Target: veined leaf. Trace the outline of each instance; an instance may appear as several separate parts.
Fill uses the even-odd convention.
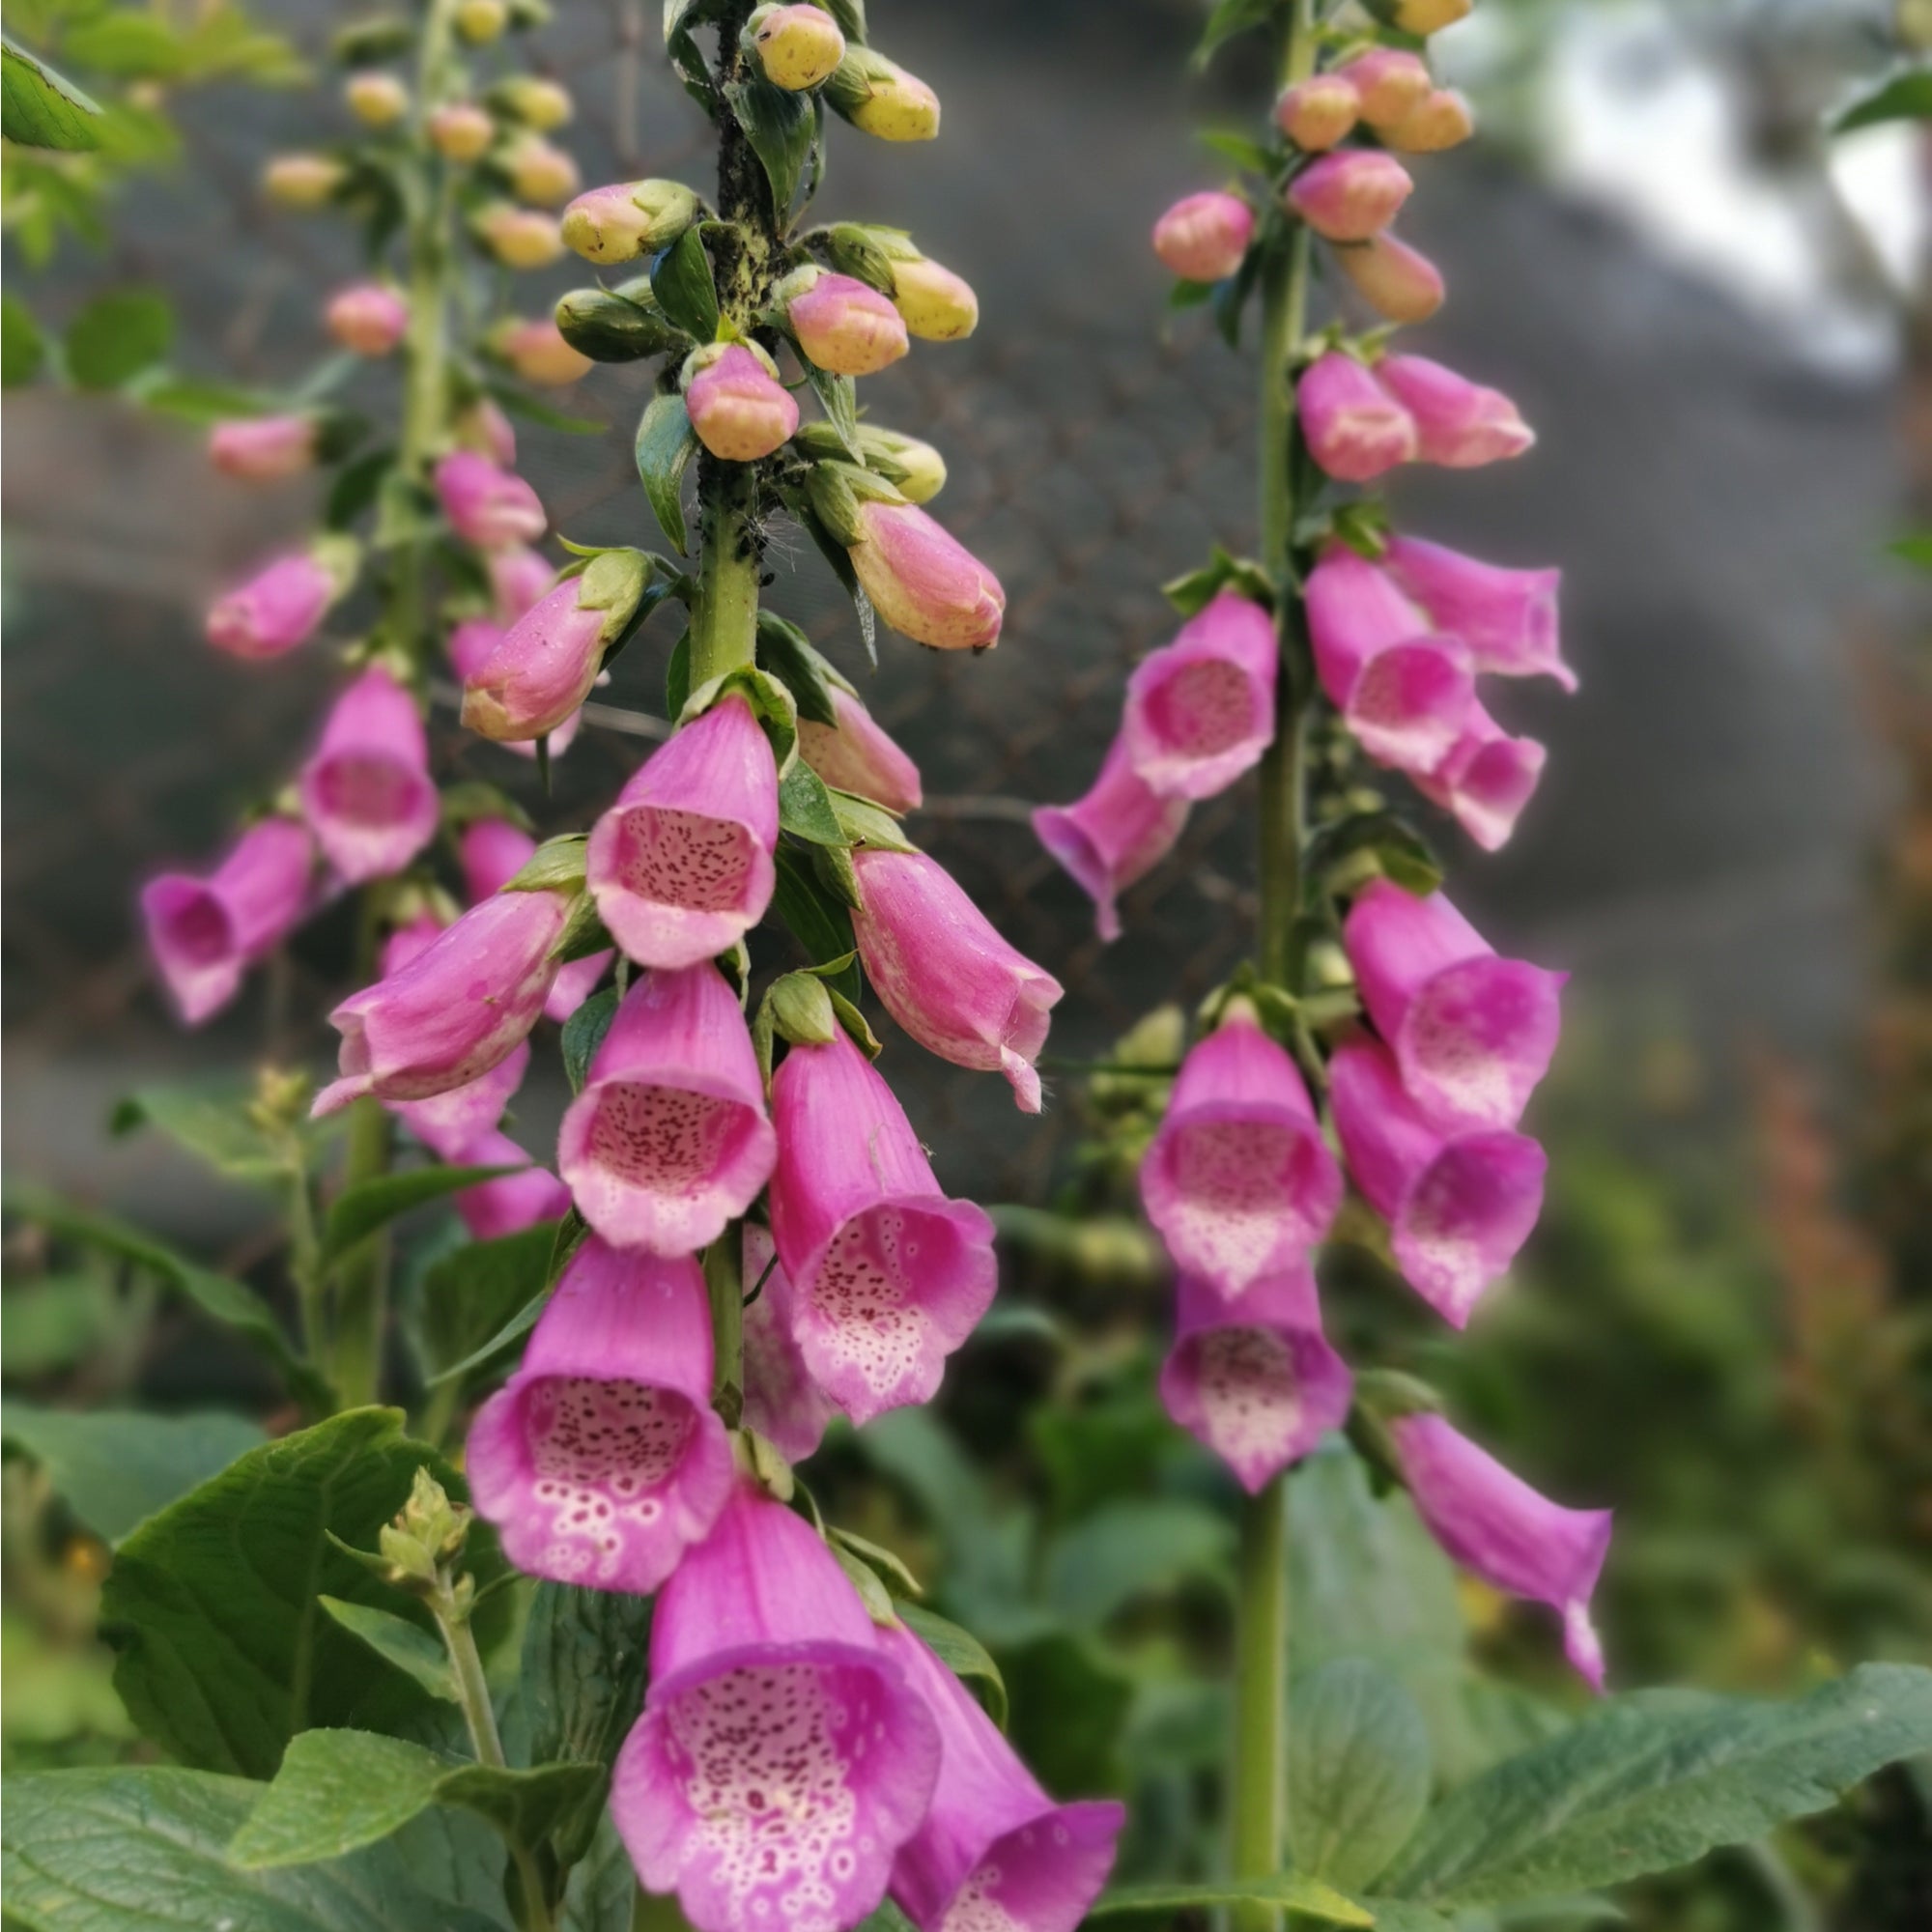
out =
[[[397,1216],[445,1196],[522,1170],[508,1165],[433,1166],[384,1175],[347,1187],[329,1207],[323,1233],[321,1262],[326,1266],[338,1261],[351,1249]]]
[[[681,556],[688,554],[688,529],[681,497],[684,473],[698,445],[682,395],[658,394],[647,405],[639,420],[635,440],[635,459],[647,497],[661,529]]]
[[[0,34],[0,135],[18,146],[64,152],[83,152],[97,150],[102,144],[99,122],[103,111],[89,96],[35,55]]]
[[[1124,1913],[1172,1913],[1248,1903],[1269,1904],[1336,1926],[1365,1928],[1378,1923],[1368,1910],[1313,1879],[1291,1873],[1266,1879],[1219,1881],[1195,1884],[1145,1883],[1110,1888],[1090,1907],[1090,1918]]]
[[[1303,1677],[1293,1689],[1289,1734],[1290,1848],[1295,1867],[1353,1893],[1372,1883],[1410,1835],[1428,1804],[1431,1782],[1431,1747],[1422,1714],[1395,1677],[1361,1660],[1340,1660]]]

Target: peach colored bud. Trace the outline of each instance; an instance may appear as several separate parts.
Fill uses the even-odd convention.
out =
[[[1474,0],[1396,0],[1394,21],[1399,30],[1420,37],[1427,37],[1457,23],[1469,15],[1473,10]]]
[[[998,642],[1007,597],[994,575],[926,513],[910,504],[867,499],[857,507],[861,540],[849,552],[854,570],[885,624],[913,639],[939,649],[982,648]]]
[[[455,21],[459,35],[467,43],[473,45],[485,44],[496,40],[503,33],[508,21],[508,10],[503,0],[461,0],[455,12]]]
[[[409,324],[409,307],[400,294],[384,284],[372,282],[355,285],[338,292],[328,302],[325,319],[329,333],[338,344],[354,353],[371,357],[388,355],[400,341]]]
[[[569,92],[557,82],[530,74],[518,74],[507,78],[491,89],[492,99],[502,103],[517,120],[541,132],[550,131],[567,123],[573,116],[574,104]]]
[[[847,50],[844,37],[829,14],[814,5],[781,5],[758,9],[748,24],[748,31],[766,80],[785,91],[797,92],[817,87],[836,71]]]
[[[590,368],[593,362],[566,341],[553,319],[545,318],[518,322],[501,330],[495,345],[523,380],[541,386],[562,386],[579,381]]]
[[[1391,156],[1364,148],[1322,156],[1309,165],[1290,185],[1284,198],[1289,209],[1327,241],[1340,242],[1364,242],[1385,229],[1412,191],[1413,184],[1406,169]]]
[[[278,481],[309,469],[315,462],[317,426],[313,418],[299,413],[220,421],[213,426],[208,444],[211,461],[220,472],[243,481]]]
[[[908,354],[908,325],[890,299],[858,279],[833,272],[809,270],[778,291],[804,355],[816,366],[833,374],[857,377],[874,374]]]
[[[1436,153],[1455,148],[1474,135],[1474,118],[1465,98],[1452,90],[1435,90],[1396,125],[1382,131],[1387,146],[1405,153]]]
[[[427,128],[430,142],[444,158],[460,162],[473,161],[487,151],[495,137],[496,124],[488,112],[474,102],[452,102],[435,109],[428,118]]]
[[[291,154],[272,157],[263,173],[263,187],[270,199],[284,207],[305,210],[320,208],[327,203],[342,185],[348,174],[343,164],[327,156],[310,154]]]
[[[1336,249],[1335,259],[1357,291],[1385,320],[1405,324],[1420,323],[1436,313],[1446,298],[1441,274],[1426,257],[1385,231],[1365,243]]]
[[[558,218],[542,211],[499,204],[479,214],[475,224],[477,234],[491,253],[506,267],[528,270],[546,267],[565,253]]]
[[[730,462],[752,462],[772,454],[784,443],[798,427],[798,405],[758,353],[742,344],[713,344],[696,351],[686,363],[684,377],[686,405],[696,438],[712,455]]]
[[[345,98],[353,114],[366,126],[377,128],[394,126],[408,113],[410,99],[408,90],[398,78],[385,72],[366,71],[353,74],[345,85]]]
[[[582,258],[606,267],[626,262],[673,242],[696,219],[700,210],[696,192],[678,182],[655,179],[609,184],[579,194],[564,212],[560,229],[565,243]]]
[[[517,441],[514,428],[497,404],[485,396],[473,404],[458,417],[454,425],[457,440],[464,447],[490,457],[497,466],[506,469],[514,467],[517,453]]]
[[[1319,74],[1286,89],[1276,103],[1275,120],[1283,134],[1304,152],[1323,152],[1334,148],[1355,128],[1361,112],[1361,101],[1353,85],[1341,73]]]
[[[545,207],[561,204],[577,193],[582,178],[573,157],[536,133],[522,135],[512,146],[504,161],[514,192],[524,201]]]
[[[1375,48],[1344,66],[1338,72],[1353,86],[1359,99],[1361,119],[1377,130],[1397,125],[1432,93],[1434,85],[1427,64],[1413,53],[1394,48]]]
[[[972,334],[979,320],[979,302],[973,289],[963,278],[927,258],[893,261],[895,291],[892,299],[910,333],[922,339],[935,341],[958,340]]]
[[[1212,283],[1236,271],[1251,241],[1255,224],[1254,212],[1242,198],[1219,190],[1187,196],[1170,207],[1154,225],[1151,243],[1158,258],[1172,272],[1191,282]]]

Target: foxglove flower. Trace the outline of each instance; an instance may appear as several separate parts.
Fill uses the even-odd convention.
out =
[[[940,104],[932,88],[869,46],[848,44],[847,52],[827,86],[827,99],[853,125],[873,137],[892,142],[923,141],[936,138],[940,123]]]
[[[551,591],[557,576],[554,565],[539,553],[522,544],[493,551],[486,559],[493,600],[493,612],[498,624],[507,627],[515,624]]]
[[[994,575],[941,526],[916,504],[867,499],[857,506],[861,539],[848,552],[855,572],[881,618],[891,628],[919,642],[942,649],[983,648],[998,642],[1007,596]]]
[[[1188,1053],[1176,1081],[1161,1127],[1141,1162],[1140,1184],[1145,1208],[1178,1266],[1232,1301],[1263,1280],[1302,1266],[1312,1245],[1322,1237],[1340,1204],[1342,1178],[1325,1146],[1301,1074],[1291,1057],[1248,1014],[1237,1009]]]
[[[210,1017],[235,997],[246,969],[275,947],[301,916],[307,904],[316,852],[307,828],[286,817],[270,817],[246,830],[214,872],[205,880],[185,874],[164,874],[148,881],[140,895],[152,953],[183,1020],[191,1027]]]
[[[897,1025],[928,1050],[959,1066],[1004,1073],[1022,1112],[1038,1113],[1042,1098],[1035,1061],[1046,1039],[1052,1008],[1064,995],[1061,983],[1004,941],[952,876],[927,856],[861,847],[852,854],[863,904],[853,916],[854,932],[867,979]]]
[[[210,643],[231,655],[247,660],[266,660],[285,654],[309,639],[343,588],[335,573],[314,554],[300,554],[276,559],[245,582],[220,597],[206,615],[206,635]]]
[[[809,268],[787,278],[779,293],[803,354],[821,370],[856,378],[874,374],[904,356],[910,348],[907,325],[890,298],[854,277]]]
[[[1212,1287],[1183,1275],[1179,1284],[1177,1338],[1160,1374],[1160,1393],[1169,1417],[1222,1460],[1252,1495],[1274,1476],[1311,1452],[1322,1435],[1346,1422],[1352,1397],[1352,1379],[1346,1365],[1322,1335],[1314,1276],[1305,1263],[1288,1272],[1259,1281],[1231,1307]]]
[[[1520,815],[1536,789],[1548,754],[1543,745],[1505,733],[1480,703],[1471,703],[1459,737],[1440,762],[1425,773],[1410,773],[1413,781],[1426,798],[1451,813],[1468,836],[1485,850],[1496,851],[1508,842]]]
[[[419,1141],[445,1162],[473,1165],[500,1164],[505,1160],[528,1159],[497,1130],[506,1108],[524,1082],[530,1061],[529,1042],[521,1041],[494,1067],[468,1084],[423,1099],[388,1102],[388,1108]],[[501,1190],[481,1202],[471,1199],[491,1189],[507,1190],[507,1180],[483,1184],[457,1197],[456,1204],[468,1222],[474,1211],[493,1216],[509,1205],[510,1196]],[[510,1154],[478,1151],[490,1140],[513,1149]],[[545,1175],[546,1190],[561,1188],[555,1178]],[[533,1183],[518,1191],[526,1195],[535,1192]],[[385,976],[400,969],[385,962]],[[531,1219],[547,1218],[547,1210],[530,1215]]]
[[[840,1027],[828,1044],[793,1044],[773,1078],[772,1105],[779,1151],[770,1192],[771,1233],[792,1288],[792,1329],[810,1377],[858,1425],[888,1409],[928,1401],[940,1383],[946,1357],[965,1341],[990,1303],[998,1282],[991,1221],[978,1207],[945,1197],[913,1129],[887,1084]]]
[[[506,630],[489,618],[473,617],[454,625],[445,643],[452,669],[466,686],[466,702],[470,679],[477,678],[506,638]],[[560,756],[577,736],[582,722],[581,709],[571,712],[562,723],[545,734],[551,758]],[[537,738],[494,741],[513,754],[533,759],[537,751]]]
[[[696,193],[681,184],[665,179],[605,185],[578,195],[562,214],[561,236],[569,247],[594,264],[614,265],[662,248],[676,241],[701,213]]]
[[[491,345],[525,382],[540,386],[564,387],[581,380],[594,366],[593,359],[571,343],[552,317],[542,317],[510,322],[492,332]]]
[[[530,1156],[515,1142],[494,1128],[456,1154],[443,1156],[469,1165],[507,1165],[519,1170],[458,1191],[451,1199],[472,1240],[496,1240],[563,1216],[571,1206],[570,1194],[554,1173],[530,1162]]]
[[[1333,149],[1355,128],[1361,113],[1361,99],[1353,84],[1341,72],[1318,74],[1286,88],[1277,100],[1274,119],[1281,132],[1303,152],[1323,152]]]
[[[536,740],[550,735],[554,753],[577,733],[582,706],[598,677],[609,639],[611,612],[581,605],[582,579],[573,579],[552,588],[506,630],[478,618],[455,627],[448,648],[464,681],[462,723],[484,737],[517,748],[533,748]]]
[[[799,753],[828,785],[865,797],[898,814],[918,810],[923,800],[921,774],[911,758],[877,723],[860,699],[837,685],[830,692],[836,724],[829,725],[803,718],[799,720]]]
[[[1422,447],[1416,422],[1408,412],[1359,360],[1336,350],[1320,356],[1303,374],[1297,385],[1297,411],[1310,452],[1325,473],[1342,481],[1366,483],[1417,457]]]
[[[1426,613],[1431,626],[1463,639],[1479,670],[1509,676],[1548,675],[1567,691],[1575,691],[1577,680],[1560,654],[1558,605],[1561,573],[1556,570],[1519,570],[1486,564],[1438,545],[1412,538],[1394,537],[1388,545],[1383,565],[1395,585]]]
[[[1509,1266],[1536,1223],[1542,1203],[1546,1157],[1536,1141],[1510,1130],[1437,1131],[1405,1092],[1396,1061],[1386,1045],[1360,1035],[1338,1047],[1330,1061],[1330,1099],[1350,1173],[1369,1204],[1388,1222],[1395,1264],[1411,1286],[1455,1327],[1463,1328],[1482,1294]]]
[[[1391,156],[1375,150],[1356,148],[1321,156],[1297,174],[1284,195],[1288,208],[1325,240],[1338,242],[1367,242],[1386,228],[1412,192],[1413,183],[1404,166]]]
[[[684,397],[693,430],[705,449],[724,462],[754,462],[775,452],[798,429],[799,406],[762,355],[742,343],[711,343],[694,352],[684,367]]]
[[[1123,735],[1111,744],[1096,781],[1085,796],[1066,807],[1040,807],[1032,813],[1033,828],[1043,845],[1094,901],[1097,933],[1104,943],[1119,939],[1122,929],[1117,896],[1152,869],[1177,844],[1191,808],[1186,797],[1164,797],[1152,790],[1135,769]]]
[[[301,473],[314,467],[318,428],[314,417],[298,413],[219,421],[211,430],[208,448],[212,464],[224,474],[245,481],[274,481]]]
[[[534,838],[503,819],[480,819],[466,827],[459,841],[459,853],[471,901],[479,901],[501,890],[529,861],[536,849]],[[559,1023],[568,1018],[595,987],[615,956],[613,950],[607,949],[560,966],[545,1005],[546,1016]]]
[[[769,740],[744,696],[733,691],[660,747],[632,777],[590,833],[586,858],[588,885],[607,928],[629,957],[647,966],[683,969],[725,951],[763,917],[774,889],[778,820],[777,765]]]
[[[1075,1932],[1107,1880],[1126,1813],[1117,1802],[1056,1803],[1041,1787],[963,1684],[915,1633],[900,1624],[882,1629],[879,1641],[933,1715],[941,1740],[940,1771],[925,1818],[894,1862],[890,1887],[895,1899],[921,1932]]]
[[[741,1484],[705,1540],[689,1550],[657,1598],[644,1711],[617,1758],[611,1797],[612,1816],[645,1888],[674,1892],[696,1932],[741,1932],[760,1924],[794,1932],[844,1932],[872,1911],[883,1896],[895,1855],[925,1818],[942,1754],[937,1723],[888,1653],[856,1592],[821,1540],[796,1514]]]
[[[711,1242],[751,1205],[771,1175],[777,1151],[755,1053],[738,1000],[709,961],[679,971],[654,971],[634,983],[591,1063],[583,1090],[565,1114],[559,1137],[559,1168],[586,1222],[614,1245],[665,1255],[690,1254]]]
[[[1440,893],[1421,898],[1385,880],[1375,880],[1355,898],[1344,926],[1345,943],[1368,1014],[1394,1054],[1406,1092],[1436,1127],[1514,1127],[1553,1055],[1559,1032],[1558,992],[1567,977],[1520,961],[1501,959]]]
[[[431,841],[439,821],[439,796],[429,774],[427,737],[414,698],[380,665],[367,669],[339,696],[327,719],[317,750],[303,768],[298,785],[303,812],[332,868],[345,883],[357,884],[401,870]]]
[[[551,954],[568,921],[572,899],[560,892],[503,892],[469,910],[404,968],[353,996],[330,1014],[330,1023],[341,1033],[340,1078],[318,1095],[313,1112],[324,1116],[369,1093],[386,1100],[416,1100],[462,1088],[497,1067],[526,1037],[541,1011],[557,966]]]
[[[539,1318],[515,1375],[478,1411],[468,1437],[466,1471],[477,1510],[497,1527],[506,1556],[526,1574],[576,1585],[647,1596],[664,1583],[690,1546],[709,1533],[736,1481],[728,1436],[710,1404],[714,1362],[709,1305],[701,1270],[691,1257],[665,1259],[613,1249],[593,1236],[580,1245]]]
[[[1436,1414],[1417,1413],[1394,1419],[1389,1426],[1406,1484],[1424,1524],[1450,1559],[1499,1591],[1548,1605],[1561,1614],[1568,1659],[1594,1690],[1603,1691],[1605,1671],[1602,1647],[1589,1613],[1589,1605],[1609,1547],[1612,1512],[1568,1509],[1548,1500]]]
[[[1199,800],[1218,794],[1257,763],[1273,739],[1279,651],[1273,620],[1260,606],[1231,591],[1223,591],[1183,626],[1173,641],[1143,660],[1129,678],[1122,734],[1133,767],[1150,788],[1165,796]]]
[[[1511,400],[1499,390],[1471,383],[1438,362],[1416,355],[1389,355],[1377,364],[1373,380],[1408,415],[1415,431],[1420,461],[1447,468],[1470,469],[1520,456],[1532,446],[1536,439]]]
[[[410,315],[408,304],[397,291],[384,283],[370,282],[344,288],[329,300],[325,314],[329,334],[344,348],[361,355],[373,357],[388,355],[400,343],[408,327]]]
[[[1421,253],[1384,229],[1366,242],[1337,248],[1334,259],[1367,303],[1385,320],[1402,325],[1425,322],[1441,308],[1446,293],[1441,272]]]
[[[515,544],[530,544],[543,535],[548,520],[535,492],[526,480],[471,449],[459,449],[444,457],[435,468],[435,485],[444,515],[460,539],[486,550]]]
[[[786,1460],[795,1463],[813,1454],[839,1407],[811,1378],[794,1330],[795,1292],[788,1273],[778,1260],[770,1231],[749,1219],[742,1224],[742,1279],[747,1301],[743,1314],[744,1426],[770,1440]]]
[[[1253,209],[1240,197],[1222,191],[1208,191],[1183,198],[1169,208],[1153,225],[1152,243],[1156,256],[1175,275],[1198,283],[1213,283],[1236,272],[1253,237],[1256,219]]]
[[[1404,49],[1372,48],[1336,71],[1355,92],[1362,120],[1378,131],[1398,125],[1429,97],[1435,86],[1428,66],[1419,56]]]

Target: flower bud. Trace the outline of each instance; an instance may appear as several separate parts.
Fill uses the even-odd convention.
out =
[[[502,34],[508,22],[508,10],[503,0],[460,0],[454,14],[458,34],[469,44],[479,45],[494,42]]]
[[[1337,249],[1335,259],[1356,290],[1387,321],[1406,324],[1425,321],[1439,309],[1446,296],[1442,277],[1433,264],[1419,252],[1384,231],[1366,242]]]
[[[485,153],[495,139],[496,124],[488,112],[472,101],[449,102],[433,110],[426,121],[430,143],[444,158],[459,162],[472,161]]]
[[[461,540],[484,549],[536,541],[548,524],[541,502],[528,482],[470,450],[457,450],[436,465],[435,485],[444,515]]]
[[[867,46],[850,46],[826,85],[826,99],[851,124],[872,136],[895,143],[935,139],[940,127],[940,103],[932,89],[883,55]]]
[[[503,161],[513,191],[524,201],[546,207],[563,203],[578,192],[581,183],[581,174],[571,155],[534,133],[526,133],[512,144]]]
[[[493,551],[487,558],[495,616],[503,625],[514,624],[554,587],[555,568],[540,553],[519,544]]]
[[[609,184],[578,195],[564,212],[560,231],[567,245],[584,259],[603,266],[626,262],[672,243],[698,217],[698,198],[692,189],[675,181],[654,179],[637,182]]]
[[[439,820],[439,793],[430,776],[427,738],[414,697],[378,665],[366,670],[338,697],[326,723],[316,752],[302,768],[298,786],[303,815],[333,870],[344,883],[355,885],[401,871],[435,836]]]
[[[884,623],[916,641],[944,649],[989,647],[998,641],[1007,599],[993,574],[924,511],[911,504],[866,499],[856,507],[861,539],[849,552],[854,570]]]
[[[1341,242],[1364,242],[1385,229],[1412,191],[1413,182],[1398,160],[1378,151],[1356,149],[1321,156],[1304,169],[1289,186],[1284,197],[1287,207],[1325,240]]]
[[[908,326],[890,298],[855,278],[810,267],[786,279],[777,291],[804,355],[816,366],[835,375],[860,377],[874,374],[908,354]],[[793,11],[815,12],[811,7]]]
[[[938,495],[946,483],[948,471],[944,459],[936,448],[921,440],[892,430],[862,424],[858,435],[868,467],[896,486],[902,496],[911,503],[923,504]]]
[[[1449,468],[1467,469],[1520,456],[1532,446],[1536,439],[1508,396],[1492,387],[1470,383],[1445,366],[1421,356],[1388,355],[1376,367],[1375,380],[1401,406],[1417,427],[1420,460]]]
[[[568,91],[555,81],[529,74],[514,74],[492,86],[489,99],[522,123],[541,132],[549,132],[570,121],[575,107]]]
[[[290,154],[273,157],[263,172],[263,186],[268,198],[284,207],[308,211],[328,204],[346,181],[348,172],[344,164],[332,157],[310,154]]]
[[[1393,24],[1401,31],[1424,39],[1467,17],[1473,10],[1474,0],[1394,0]]]
[[[500,467],[507,469],[515,465],[517,442],[514,428],[497,404],[485,395],[469,405],[455,421],[454,428],[457,440],[462,446],[488,456]]]
[[[1274,120],[1287,139],[1305,152],[1324,152],[1337,146],[1355,128],[1361,112],[1360,99],[1352,83],[1341,72],[1315,75],[1285,90],[1276,103]]]
[[[410,312],[406,301],[399,292],[380,282],[367,282],[345,288],[330,298],[324,317],[329,333],[340,346],[361,355],[374,357],[389,354],[400,342],[408,327]]]
[[[213,426],[208,444],[211,461],[224,474],[245,481],[277,481],[309,469],[315,462],[317,427],[314,417],[298,413],[223,421]]]
[[[466,688],[481,678],[484,668],[506,639],[506,628],[488,617],[473,617],[454,625],[444,645],[452,668]],[[561,724],[539,735],[547,740],[548,756],[554,760],[561,756],[574,741],[582,723],[580,710],[570,712]],[[512,754],[534,759],[537,738],[494,739]],[[573,973],[581,962],[572,962],[563,971]]]
[[[831,696],[836,723],[830,725],[801,717],[799,724],[799,755],[831,786],[871,800],[896,813],[918,810],[923,801],[922,778],[916,764],[877,722],[856,696],[839,686],[832,686]]]
[[[410,96],[402,81],[389,73],[374,71],[364,71],[353,74],[345,85],[345,98],[352,113],[366,126],[376,128],[391,127],[401,121],[409,109]]]
[[[241,659],[259,660],[277,657],[298,646],[314,634],[327,609],[348,587],[328,557],[307,553],[280,558],[215,602],[206,620],[206,637],[213,646]]]
[[[638,277],[614,290],[588,288],[572,291],[557,300],[554,319],[566,343],[593,361],[621,362],[660,355],[687,340],[664,316],[651,293],[647,277]]]
[[[563,386],[577,382],[592,367],[592,359],[571,344],[550,317],[509,322],[493,332],[492,344],[522,379],[537,386]]]
[[[844,37],[830,14],[815,5],[769,5],[757,9],[747,23],[746,34],[766,79],[781,89],[793,93],[817,87],[835,72],[847,52]]]
[[[730,462],[754,462],[780,449],[799,424],[798,406],[760,352],[742,344],[712,343],[695,352],[685,365],[683,380],[686,405],[696,438],[712,455]]]
[[[1377,130],[1396,126],[1432,93],[1434,85],[1428,67],[1418,56],[1405,50],[1378,47],[1365,53],[1337,71],[1354,89],[1359,102],[1361,119]]]
[[[549,266],[565,252],[557,217],[538,210],[497,204],[475,217],[475,233],[495,258],[506,267],[528,270]]]
[[[910,334],[925,340],[946,341],[961,339],[972,334],[979,320],[979,301],[971,286],[961,277],[937,263],[915,253],[905,259],[894,258],[892,265],[895,286],[892,299]]]
[[[1452,90],[1438,90],[1432,93],[1398,123],[1382,131],[1382,138],[1392,150],[1413,153],[1435,153],[1456,148],[1474,134],[1474,119],[1465,98]]]
[[[1241,197],[1222,191],[1208,191],[1185,197],[1169,208],[1153,226],[1152,243],[1155,254],[1172,272],[1186,280],[1209,284],[1233,274],[1239,268],[1254,233],[1255,213]]]
[[[1359,361],[1338,350],[1320,356],[1300,378],[1296,390],[1298,417],[1311,453],[1325,474],[1346,482],[1366,483],[1419,456],[1418,425],[1407,410]]]

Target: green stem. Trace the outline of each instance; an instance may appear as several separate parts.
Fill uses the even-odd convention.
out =
[[[703,1264],[713,1325],[715,1357],[713,1405],[728,1427],[737,1427],[743,1410],[743,1286],[740,1264],[741,1227],[734,1222],[706,1252]]]
[[[1236,1878],[1265,1878],[1281,1871],[1285,1802],[1289,1609],[1287,1591],[1287,1497],[1284,1478],[1278,1475],[1246,1504],[1241,1526],[1237,1583],[1238,1602],[1234,1687],[1235,1719],[1232,1761],[1231,1872]],[[1266,1905],[1241,1905],[1230,1912],[1231,1932],[1272,1932],[1278,1921],[1277,1910]]]
[[[334,1378],[341,1406],[355,1408],[377,1401],[380,1391],[386,1322],[390,1246],[386,1230],[379,1230],[356,1247],[340,1264],[337,1282]],[[344,1191],[384,1175],[388,1169],[392,1146],[391,1121],[379,1100],[367,1095],[352,1104],[344,1176]]]

